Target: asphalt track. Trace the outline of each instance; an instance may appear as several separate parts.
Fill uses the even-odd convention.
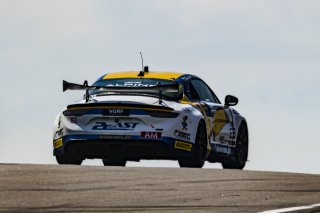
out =
[[[126,212],[130,211],[138,212],[259,212],[274,209],[310,205],[320,203],[320,175],[315,175],[288,173],[245,171],[214,169],[145,168],[131,168],[87,166],[33,165],[0,164],[0,212]],[[320,208],[314,208],[310,210],[303,210],[297,212],[320,212]]]

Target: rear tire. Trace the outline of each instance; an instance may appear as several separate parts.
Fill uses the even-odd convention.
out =
[[[56,159],[59,164],[66,164],[77,165],[81,165],[83,160],[83,159],[77,156],[72,155],[64,153],[61,155],[56,156]]]
[[[193,155],[191,158],[187,158],[179,159],[179,165],[182,169],[183,167],[198,168],[202,168],[205,162],[207,153],[207,136],[205,124],[203,121],[200,121],[199,125],[198,126],[196,138],[193,150]]]
[[[116,160],[102,159],[102,161],[105,167],[106,166],[118,166],[125,167],[126,163],[126,160]]]
[[[237,136],[236,146],[235,161],[228,161],[222,162],[222,165],[224,169],[242,169],[245,167],[248,156],[248,135],[246,127],[244,124],[241,124],[239,129],[238,138]]]

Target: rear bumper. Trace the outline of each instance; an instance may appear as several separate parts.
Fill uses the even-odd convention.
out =
[[[84,159],[87,158],[100,158],[123,159],[129,160],[152,159],[158,159],[177,160],[184,157],[188,157],[192,156],[192,149],[193,147],[191,143],[179,140],[178,144],[183,143],[192,147],[188,150],[181,146],[177,146],[177,140],[174,138],[164,137],[160,140],[150,140],[142,139],[139,137],[131,136],[130,139],[120,136],[113,136],[107,138],[95,135],[70,135],[54,141],[54,145],[59,140],[59,146],[54,148],[54,155],[60,155],[64,153],[68,153],[79,156]]]

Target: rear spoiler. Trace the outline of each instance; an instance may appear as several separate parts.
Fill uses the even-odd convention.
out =
[[[86,80],[83,85],[79,84],[71,83],[64,80],[63,81],[63,93],[67,90],[85,90],[86,92],[86,99],[88,102],[89,95],[88,91],[91,90],[97,90],[109,92],[138,93],[151,93],[158,94],[160,99],[164,97],[175,100],[179,100],[182,98],[182,94],[180,89],[180,85],[178,83],[162,85],[159,85],[147,87],[129,87],[107,86],[89,86]],[[161,94],[164,93],[166,94]]]
[[[138,108],[150,109],[154,110],[158,110],[173,111],[174,109],[167,106],[158,105],[154,105],[135,103],[131,103],[121,102],[123,103],[115,102],[109,102],[107,103],[94,103],[80,104],[76,104],[68,105],[67,108],[68,110],[86,108],[90,107],[95,108],[118,108],[125,107],[137,109]]]

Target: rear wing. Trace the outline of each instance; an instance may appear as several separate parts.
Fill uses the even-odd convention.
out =
[[[71,83],[64,80],[63,81],[63,92],[67,91],[68,90],[85,90],[86,92],[86,101],[88,101],[89,97],[89,90],[95,90],[108,92],[121,93],[145,93],[157,95],[161,100],[163,98],[162,97],[173,100],[178,100],[182,99],[183,94],[181,85],[177,83],[163,85],[159,85],[147,87],[133,87],[103,86],[89,86],[86,80],[83,85],[79,84]]]

